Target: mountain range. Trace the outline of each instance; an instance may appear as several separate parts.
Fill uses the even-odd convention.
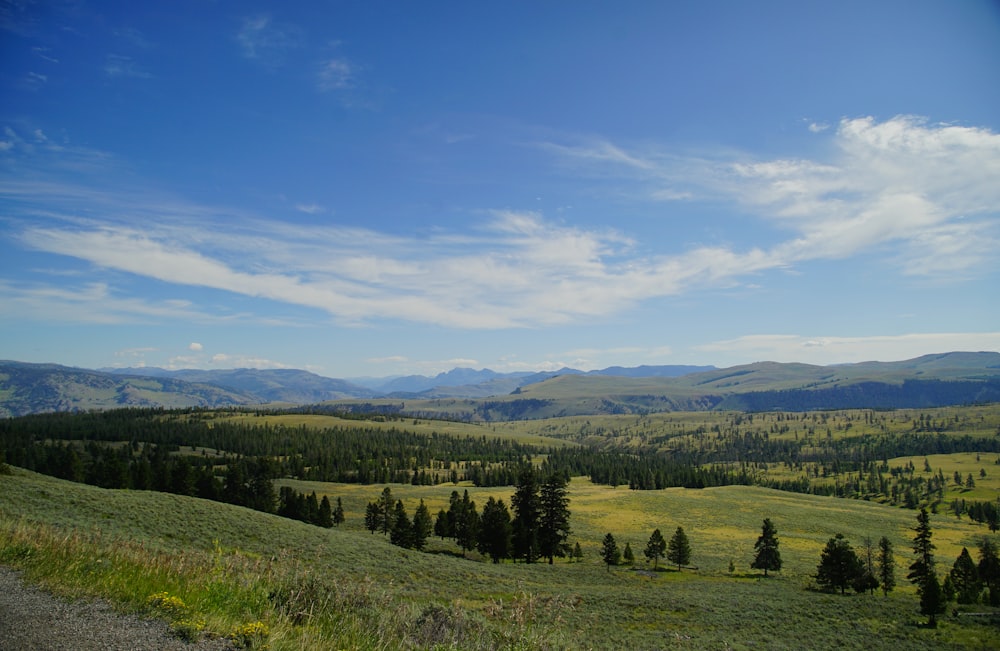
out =
[[[500,373],[486,369],[457,368],[431,377],[417,375],[391,378],[335,379],[296,369],[169,370],[156,368],[90,369],[0,360],[0,417],[50,411],[74,411],[128,406],[173,407],[212,407],[262,405],[309,405],[331,402],[392,403],[394,410],[425,413],[439,411],[441,400],[450,398],[455,410],[441,415],[485,420],[597,413],[638,413],[675,410],[732,409],[736,410],[922,407],[1000,401],[1000,352],[951,352],[896,362],[869,362],[828,366],[765,362],[720,369],[710,366],[666,366],[612,367],[588,372],[568,368],[542,373]]]

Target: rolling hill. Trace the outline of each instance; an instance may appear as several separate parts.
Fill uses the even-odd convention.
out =
[[[301,370],[207,370],[121,369],[96,371],[46,364],[0,361],[0,414],[11,416],[35,412],[103,409],[126,406],[201,407],[236,406],[271,403],[309,405],[323,403],[334,409],[359,409],[371,404],[390,411],[444,415],[455,418],[488,421],[593,414],[619,414],[718,409],[759,411],[858,408],[919,408],[1000,401],[1000,352],[950,352],[894,362],[872,362],[827,366],[792,363],[761,362],[727,368],[683,366],[646,366],[629,369],[615,367],[587,373],[567,368],[558,373],[502,374],[487,370],[458,369],[430,378],[414,376],[361,386],[347,380],[328,378]]]
[[[170,378],[111,374],[50,364],[30,364],[0,360],[0,416],[18,416],[33,413],[60,411],[81,411],[127,407],[212,407],[253,404],[261,401],[249,394],[208,384],[186,382]]]

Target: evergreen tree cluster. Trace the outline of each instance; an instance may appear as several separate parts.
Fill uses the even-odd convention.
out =
[[[476,550],[498,563],[505,559],[513,559],[531,563],[545,557],[551,565],[555,557],[565,557],[573,552],[567,541],[571,531],[569,522],[570,514],[567,493],[568,478],[560,474],[553,474],[540,481],[537,471],[528,464],[521,468],[510,507],[501,499],[490,497],[480,513],[466,489],[462,495],[452,490],[448,510],[441,509],[432,522],[422,501],[411,524],[401,501],[393,502],[390,488],[386,487],[379,499],[368,504],[365,518],[366,528],[373,533],[380,531],[400,546],[422,549],[430,532],[442,539],[452,539],[464,553]],[[419,527],[419,533],[410,534]]]
[[[838,533],[827,542],[822,552],[815,577],[820,588],[845,594],[849,587],[858,593],[873,592],[880,587],[886,595],[895,587],[895,563],[891,541],[885,536],[881,537],[877,544],[870,538],[865,538],[859,551],[855,550],[843,534]]]
[[[388,536],[392,544],[409,549],[423,550],[432,531],[432,519],[429,511],[422,498],[411,520],[402,500],[395,500],[389,487],[385,487],[379,499],[373,502],[369,502],[366,508],[365,523],[366,528],[373,533],[380,532]]]
[[[308,496],[287,486],[282,486],[279,492],[277,515],[284,517],[301,521],[326,528],[331,528],[344,522],[345,516],[341,498],[337,497],[337,506],[333,507],[328,496],[324,495],[319,501],[314,490]]]

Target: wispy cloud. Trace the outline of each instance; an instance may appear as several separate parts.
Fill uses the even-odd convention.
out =
[[[0,279],[0,320],[34,321],[54,323],[79,323],[107,325],[129,323],[153,323],[177,320],[206,323],[221,323],[224,319],[197,310],[190,302],[173,300],[149,300],[139,297],[132,297],[116,292],[106,283],[98,282],[52,285],[39,282],[25,283]]]
[[[341,58],[336,58],[322,62],[318,74],[318,88],[325,92],[345,90],[351,88],[354,84],[355,67],[347,59]]]
[[[986,130],[923,123],[910,117],[880,123],[867,119],[843,121],[832,137],[838,153],[827,160],[755,160],[745,156],[681,165],[674,154],[629,153],[618,147],[592,147],[585,155],[571,148],[552,149],[561,156],[638,171],[653,198],[679,176],[692,196],[718,192],[790,234],[782,240],[744,246],[706,245],[656,254],[616,229],[574,226],[550,221],[541,213],[510,210],[494,211],[462,231],[436,230],[422,237],[401,237],[369,229],[324,225],[302,226],[185,202],[124,187],[12,178],[0,183],[0,196],[18,208],[6,216],[9,234],[22,246],[87,263],[98,284],[90,286],[91,300],[118,304],[118,319],[131,304],[137,315],[155,315],[160,306],[119,294],[113,272],[183,287],[209,288],[249,298],[304,308],[348,326],[389,319],[471,329],[535,327],[605,318],[650,299],[740,285],[764,271],[793,268],[808,260],[851,257],[876,248],[905,274],[950,278],[977,273],[996,261],[997,237],[996,214],[1000,207],[1000,137]],[[193,305],[181,309],[206,319],[210,311]],[[12,148],[31,145],[14,132]],[[19,300],[30,300],[23,287]]]
[[[110,77],[143,78],[149,78],[153,75],[140,67],[131,57],[117,54],[110,54],[106,58],[104,68],[105,74]]]
[[[762,251],[766,266],[784,266],[807,260],[844,258],[891,244],[896,254],[889,256],[905,274],[964,277],[996,264],[995,250],[1000,242],[996,218],[1000,207],[1000,134],[981,128],[929,123],[918,117],[902,116],[881,122],[872,118],[844,119],[831,135],[834,153],[826,159],[758,159],[739,153],[699,157],[652,150],[630,152],[606,142],[547,146],[549,150],[584,172],[611,173],[642,185],[647,197],[654,200],[727,199],[792,234],[788,239]],[[729,251],[725,256],[731,260],[750,262],[756,267],[761,257]],[[812,132],[824,135],[825,129],[811,128]]]
[[[274,67],[280,65],[288,51],[301,45],[305,35],[298,26],[274,21],[267,13],[247,17],[242,20],[235,38],[245,57],[268,67]]]
[[[308,204],[296,204],[295,209],[301,212],[306,214],[313,215],[321,214],[325,212],[325,208],[321,205],[314,203]]]

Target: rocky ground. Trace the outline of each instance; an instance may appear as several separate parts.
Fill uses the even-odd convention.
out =
[[[7,651],[220,651],[231,648],[225,640],[204,640],[196,644],[187,643],[172,635],[167,622],[118,613],[109,603],[100,600],[70,601],[56,597],[24,582],[20,573],[7,567],[0,566],[0,649]]]

